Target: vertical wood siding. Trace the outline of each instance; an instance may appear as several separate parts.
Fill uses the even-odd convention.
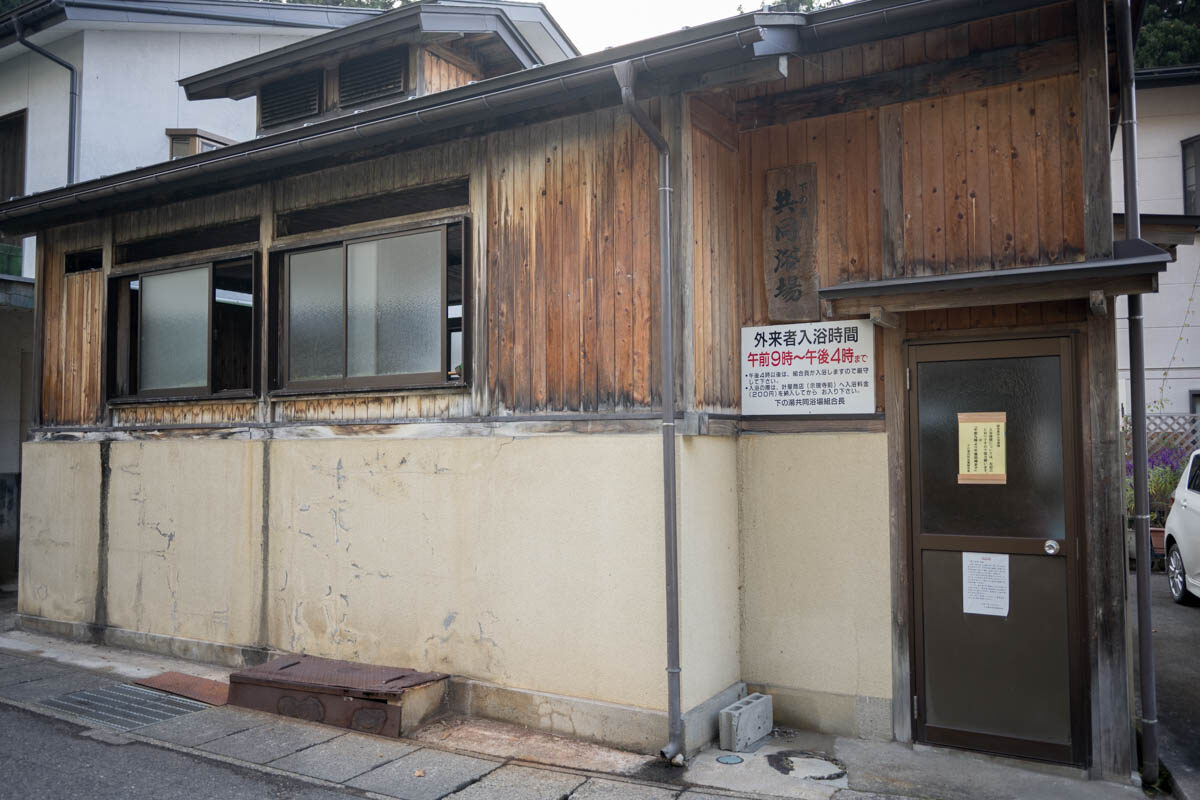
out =
[[[735,207],[738,182],[739,155],[705,131],[693,127],[691,142],[693,202],[692,284],[695,399],[697,407],[709,409],[736,409],[740,395],[739,382],[740,330],[736,304],[737,290],[737,218],[729,212]]]
[[[480,76],[427,50],[422,50],[423,64],[423,77],[424,83],[423,94],[429,94],[444,91],[465,85]]]
[[[493,134],[488,137],[488,331],[488,382],[494,412],[618,410],[651,405],[658,400],[657,351],[658,272],[655,158],[653,147],[624,110],[608,109]]]
[[[764,171],[808,161],[817,165],[820,210],[817,249],[822,287],[848,282],[1077,261],[1085,256],[1080,74],[1076,72],[1055,77],[805,119],[739,133],[738,237],[737,254],[741,325],[769,323],[765,288],[761,276],[763,257],[759,221],[765,204]],[[1073,2],[1047,8],[791,59],[788,79],[736,90],[735,99],[754,98],[1020,44],[1073,36],[1076,26]]]
[[[42,422],[50,425],[95,423],[100,419],[103,397],[101,382],[104,275],[102,269],[65,274],[65,257],[68,253],[101,247],[105,241],[101,225],[89,223],[47,232],[39,236],[39,289],[41,293],[44,337],[42,344]]]

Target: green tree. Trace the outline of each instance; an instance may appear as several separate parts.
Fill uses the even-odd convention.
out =
[[[1136,48],[1135,63],[1138,68],[1165,67],[1200,63],[1200,0],[1150,0],[1146,6]]]

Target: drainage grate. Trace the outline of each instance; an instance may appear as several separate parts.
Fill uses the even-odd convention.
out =
[[[186,714],[209,708],[206,704],[129,684],[119,684],[96,689],[85,690],[43,700],[40,704],[50,708],[68,713],[106,727],[126,731]]]

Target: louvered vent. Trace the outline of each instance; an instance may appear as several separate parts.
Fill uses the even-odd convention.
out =
[[[408,59],[406,47],[398,47],[342,61],[339,67],[339,103],[342,108],[347,108],[367,100],[406,91],[405,74]]]
[[[323,82],[323,74],[320,70],[292,77],[265,85],[260,90],[260,108],[261,124],[263,128],[269,128],[282,123],[318,114],[321,110],[321,90]]]

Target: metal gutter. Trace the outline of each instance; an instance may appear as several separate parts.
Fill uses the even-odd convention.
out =
[[[1200,84],[1200,63],[1191,65],[1153,68],[1136,70],[1135,75],[1138,88],[1143,89],[1160,88]]]
[[[1131,428],[1133,453],[1136,554],[1137,625],[1141,711],[1141,774],[1143,786],[1157,785],[1160,775],[1157,732],[1157,704],[1150,589],[1149,501],[1148,497],[1143,309],[1140,294],[1127,297],[1131,398]],[[1141,224],[1137,179],[1137,129],[1133,31],[1130,0],[1115,0],[1114,5],[1120,78],[1122,150],[1127,237],[1141,237]]]
[[[1142,224],[1185,226],[1200,229],[1200,215],[1170,214],[1147,214],[1143,213],[1139,215]],[[1121,212],[1114,212],[1114,224],[1124,225],[1125,214]]]
[[[1169,253],[1139,237],[1114,243],[1114,255],[1110,258],[1055,265],[1003,269],[984,272],[955,273],[944,275],[852,282],[819,289],[821,300],[833,300],[857,297],[880,297],[939,291],[959,291],[967,289],[1021,285],[1032,286],[1067,281],[1102,280],[1163,272],[1171,258]]]
[[[668,697],[668,724],[669,740],[660,752],[662,758],[679,767],[684,762],[681,699],[680,623],[679,606],[679,556],[676,513],[677,497],[676,487],[675,412],[674,384],[675,380],[673,296],[670,212],[670,149],[667,140],[637,101],[635,93],[636,70],[630,60],[612,65],[613,74],[620,88],[622,104],[653,143],[658,153],[659,180],[657,201],[659,214],[661,348],[662,440],[667,647]]]
[[[341,117],[322,125],[295,129],[258,140],[85,183],[77,187],[55,190],[0,204],[0,228],[13,232],[25,231],[85,213],[79,206],[191,182],[216,181],[219,177],[287,159],[306,160],[340,145],[362,145],[373,139],[440,130],[480,119],[491,119],[505,113],[579,99],[582,95],[612,85],[611,62],[568,73],[554,65],[517,74],[524,81],[515,84],[511,75],[383,108],[376,113]],[[710,55],[746,49],[765,38],[762,28],[754,26],[677,47],[646,53],[631,61],[638,71],[667,70]],[[369,118],[356,124],[347,124],[363,117]],[[85,214],[94,215],[97,209],[92,207]]]
[[[78,120],[78,72],[74,65],[49,51],[27,40],[24,35],[24,30],[19,16],[14,16],[12,20],[17,41],[28,49],[66,69],[69,74],[69,109],[68,130],[67,185],[75,184]]]

